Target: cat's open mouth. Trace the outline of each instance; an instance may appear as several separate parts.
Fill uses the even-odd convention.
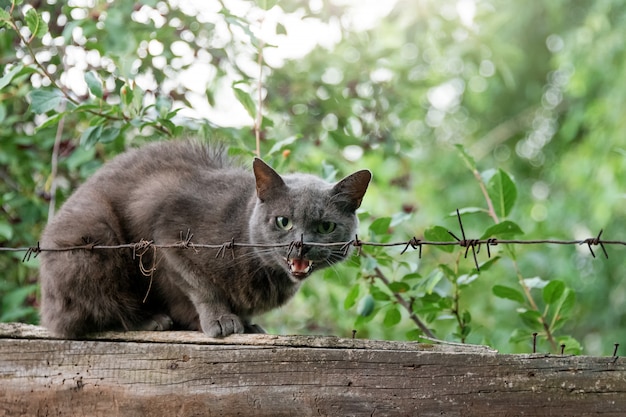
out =
[[[294,258],[290,259],[286,259],[289,270],[291,274],[295,277],[299,279],[305,279],[312,272],[313,266],[313,262],[310,260],[302,258]]]

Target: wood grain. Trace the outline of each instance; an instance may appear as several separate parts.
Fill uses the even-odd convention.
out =
[[[210,339],[199,333],[181,332],[154,332],[110,333],[98,335],[96,340],[56,340],[39,327],[15,324],[0,324],[0,416],[62,415],[109,416],[147,415],[152,416],[328,416],[443,415],[447,416],[590,415],[618,416],[626,414],[626,362],[622,358],[534,355],[502,355],[483,347],[434,346],[403,342],[387,342],[304,336],[242,335],[219,339]]]

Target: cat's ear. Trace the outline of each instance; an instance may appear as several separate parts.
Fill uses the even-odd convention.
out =
[[[258,198],[262,201],[264,201],[272,195],[276,191],[286,186],[283,180],[277,172],[259,158],[255,158],[253,162],[253,169],[256,180],[256,190]]]
[[[337,201],[344,203],[346,209],[352,212],[359,208],[372,176],[371,172],[368,170],[360,170],[346,177],[337,183],[333,188],[333,194],[337,197]]]

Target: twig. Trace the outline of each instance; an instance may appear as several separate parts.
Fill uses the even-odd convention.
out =
[[[464,332],[467,325],[461,315],[460,306],[460,287],[456,279],[453,282],[453,302],[452,313],[455,317],[459,328],[459,335],[462,343],[465,343],[465,339]],[[460,256],[458,256],[455,263],[455,276],[458,276]]]
[[[254,127],[256,147],[256,156],[261,159],[261,155],[260,144],[261,139],[262,119],[263,119],[262,112],[263,108],[262,99],[262,90],[263,86],[262,82],[263,68],[263,50],[264,44],[263,40],[259,39],[258,54],[257,62],[259,69],[259,73],[257,83],[258,97],[257,112]],[[262,25],[263,21],[261,18],[260,24]]]
[[[57,184],[56,180],[58,169],[58,160],[65,121],[65,116],[62,116],[58,123],[51,158],[50,188],[49,192],[50,194],[50,199],[48,209],[48,222],[50,222],[54,216],[56,208],[56,192]],[[66,107],[66,102],[61,103],[60,113],[63,113]]]
[[[408,313],[410,318],[426,336],[432,339],[437,339],[433,333],[430,330],[421,320],[414,312],[410,303],[406,300],[399,294],[395,292],[392,292],[398,304],[405,308]],[[374,267],[375,276],[384,283],[386,287],[389,287],[391,282],[389,280],[380,269],[379,267]]]
[[[488,214],[493,220],[495,224],[499,224],[500,221],[494,208],[493,203],[490,197],[483,179],[478,171],[475,167],[468,164],[468,166],[476,179],[478,183],[485,200],[488,207]],[[514,256],[512,256],[511,259],[515,269],[519,284],[521,286],[525,296],[532,310],[541,313],[530,291],[530,289],[526,284],[518,264]],[[544,314],[541,314],[540,321],[545,332],[547,339],[551,345],[553,351],[557,351],[557,345],[553,337],[552,332]],[[589,246],[592,256],[595,256],[591,247],[592,244],[598,244],[600,240],[599,238],[594,241],[587,239],[586,242]],[[457,209],[457,215],[459,219],[459,223],[462,224],[459,212]],[[475,252],[473,252],[476,265],[478,266]],[[463,236],[463,240],[460,244],[466,243],[464,234]],[[473,241],[473,245],[477,245],[477,241]],[[474,246],[472,246],[472,250],[474,251]]]

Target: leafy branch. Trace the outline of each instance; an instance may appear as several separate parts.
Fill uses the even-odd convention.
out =
[[[462,158],[476,179],[478,183],[488,208],[487,213],[493,220],[496,225],[500,225],[504,222],[500,221],[498,213],[504,218],[508,216],[514,204],[517,194],[515,185],[509,176],[504,171],[500,170],[491,176],[491,182],[490,187],[486,184],[483,177],[478,170],[474,160],[464,149],[460,144],[456,146]],[[553,351],[557,351],[557,345],[552,332],[553,326],[550,325],[547,315],[547,307],[545,312],[541,313],[537,303],[534,298],[529,287],[526,283],[518,264],[513,247],[507,247],[519,284],[523,291],[525,300],[531,311],[537,313],[536,318],[540,322],[546,337]],[[504,295],[497,292],[503,290],[496,290],[496,295]],[[494,206],[493,197],[497,199]],[[532,312],[531,315],[536,316]]]
[[[43,77],[49,80],[56,91],[48,92],[37,90],[31,92],[30,97],[33,102],[33,111],[43,113],[55,108],[64,100],[74,106],[73,111],[82,111],[102,119],[129,124],[133,122],[133,118],[123,112],[117,111],[117,107],[110,108],[115,114],[102,110],[103,96],[101,82],[92,74],[86,76],[86,81],[92,93],[101,101],[99,106],[93,106],[80,100],[72,95],[70,89],[60,83],[39,59],[32,45],[35,40],[43,38],[48,32],[48,26],[39,13],[34,8],[30,8],[23,14],[23,19],[31,35],[27,38],[22,32],[16,16],[16,6],[22,2],[18,0],[12,0],[9,11],[0,8],[0,27],[4,25],[13,30],[31,58],[35,67]],[[168,136],[172,136],[172,130],[163,124],[149,121],[148,124],[160,132]],[[24,67],[20,64],[9,73],[6,82],[10,82],[12,77],[16,76]],[[59,112],[51,121],[57,122],[63,116],[65,112]],[[111,131],[119,133],[118,128]],[[95,86],[100,84],[99,88]],[[55,92],[60,92],[60,95]]]
[[[489,247],[495,244],[521,242],[510,238],[523,233],[519,226],[508,219],[517,199],[517,188],[512,178],[502,169],[479,172],[474,160],[459,146],[459,152],[478,182],[488,208],[469,207],[456,211],[462,238],[457,237],[445,227],[435,226],[424,230],[424,240],[414,238],[405,244],[404,252],[410,247],[421,250],[421,245],[437,242],[434,248],[451,254],[456,246],[465,247],[465,258],[470,250],[474,253],[475,267],[469,270],[461,266],[462,252],[457,253],[452,265],[448,263],[440,263],[435,270],[424,276],[417,272],[415,265],[390,259],[387,254],[377,249],[395,244],[390,242],[394,227],[410,217],[401,213],[391,217],[377,218],[369,227],[372,251],[359,258],[363,278],[370,278],[369,293],[356,302],[360,292],[359,286],[355,285],[347,296],[344,307],[349,308],[355,305],[360,316],[356,324],[369,320],[382,309],[386,311],[383,322],[387,327],[397,325],[400,316],[395,305],[405,309],[416,326],[416,331],[430,338],[436,339],[427,324],[437,320],[453,319],[457,330],[452,334],[464,344],[472,330],[472,315],[469,310],[463,307],[462,297],[468,287],[501,259],[500,255],[491,256]],[[523,278],[513,247],[507,246],[502,250],[512,260],[515,274],[522,291],[500,284],[492,286],[492,292],[497,297],[520,303],[519,316],[523,323],[534,332],[542,332],[554,352],[558,350],[559,341],[568,340],[569,351],[578,351],[580,344],[570,337],[556,339],[554,332],[566,321],[575,299],[574,292],[559,280],[546,281],[539,278]],[[478,239],[470,239],[466,237],[460,213],[486,213],[495,224],[488,227]],[[400,280],[391,280],[385,269],[397,271],[403,266],[410,269]],[[475,256],[481,245],[487,245],[488,259],[480,264]],[[529,333],[520,332],[511,338],[512,342],[529,339]],[[532,290],[542,290],[543,307]],[[577,243],[600,244],[599,238]],[[422,337],[412,333],[406,337]],[[383,291],[373,281],[378,280]],[[558,243],[552,240],[542,243]],[[359,247],[365,245],[359,241]]]

